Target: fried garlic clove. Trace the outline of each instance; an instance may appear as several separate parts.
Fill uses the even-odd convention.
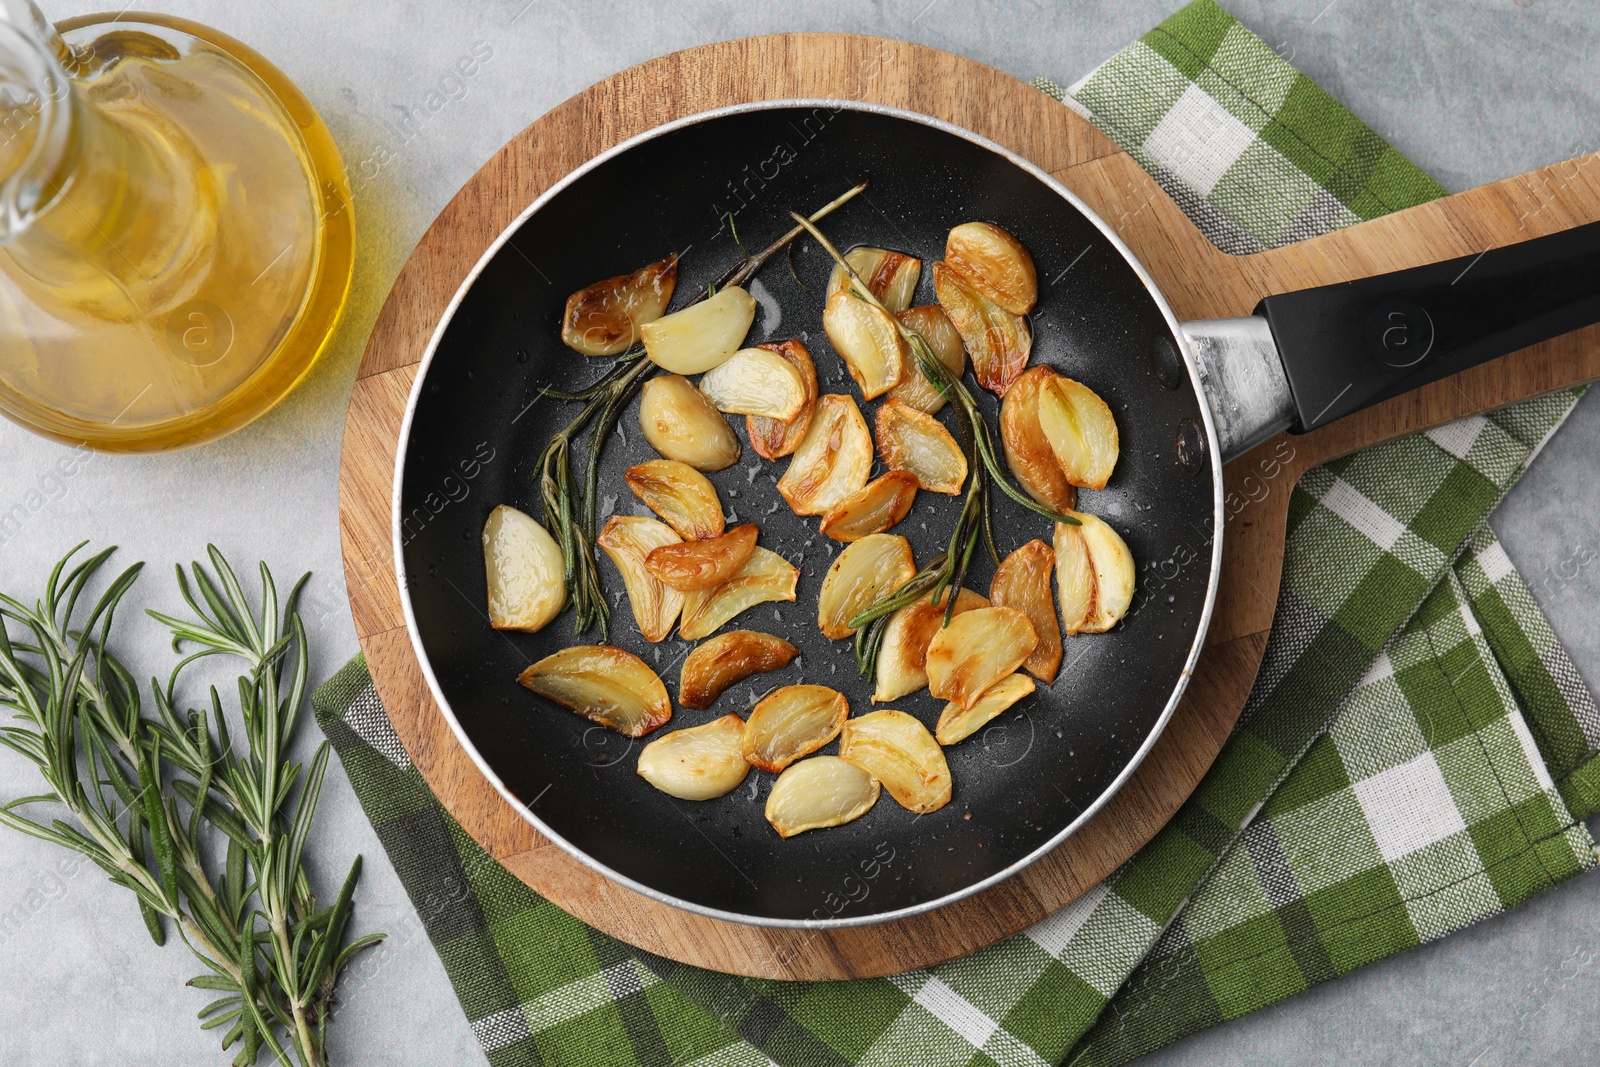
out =
[[[880,783],[868,772],[835,756],[814,756],[791,765],[782,772],[774,784],[765,806],[765,818],[783,838],[787,838],[808,830],[838,826],[860,817],[873,807],[880,793]]]
[[[886,624],[876,663],[874,703],[893,701],[927,686],[926,657],[929,644],[942,625],[949,594],[947,593],[936,603],[928,596],[895,612]],[[957,596],[954,611],[956,616],[991,604],[985,597],[963,588]]]
[[[616,356],[638,342],[643,325],[660,319],[670,302],[676,285],[677,258],[675,254],[629,274],[606,279],[573,293],[567,300],[562,319],[561,335],[564,343],[587,356]]]
[[[636,656],[614,646],[586,645],[569,647],[544,658],[524,670],[517,678],[520,684],[586,718],[630,737],[639,738],[669,721],[672,707],[665,688],[654,671]]]
[[[1038,291],[1036,269],[1031,256],[1016,238],[1004,229],[985,222],[968,222],[952,228],[948,235],[944,261],[960,273],[979,293],[1014,315],[1023,315],[1029,312],[1037,301]]]
[[[753,297],[740,286],[729,286],[707,299],[640,326],[640,335],[649,358],[668,372],[681,375],[702,374],[721,364],[738,351],[754,320],[757,304]]]
[[[712,588],[732,577],[750,557],[756,544],[759,529],[753,524],[744,524],[714,538],[670,544],[653,549],[646,558],[646,567],[657,580],[680,592],[690,592]]]
[[[851,290],[842,290],[829,298],[823,314],[823,325],[829,339],[862,392],[864,399],[872,400],[901,382],[911,358],[907,344],[892,316],[882,308],[871,303]]]
[[[940,745],[949,746],[964,740],[1014,704],[1035,691],[1034,680],[1023,673],[1014,673],[1002,679],[984,692],[970,710],[964,709],[956,702],[946,703],[936,727],[935,736]]]
[[[636,622],[646,641],[659,642],[669,635],[684,604],[684,594],[662,583],[649,571],[647,557],[656,548],[679,543],[681,539],[671,528],[656,520],[638,516],[612,516],[606,523],[596,541],[597,546],[605,550],[622,577]]]
[[[1037,404],[1039,424],[1051,447],[1064,478],[1069,484],[1094,489],[1102,489],[1111,475],[1119,454],[1119,437],[1116,422],[1108,406],[1094,391],[1074,380],[1058,376],[1040,386]]]
[[[842,501],[824,516],[820,528],[822,533],[835,540],[848,543],[888,529],[905,517],[913,506],[918,486],[916,477],[908,471],[890,471]]]
[[[915,576],[916,571],[910,543],[903,536],[879,533],[869,535],[847,545],[831,565],[823,581],[818,600],[818,623],[822,633],[835,641],[855,634],[848,621],[867,609],[881,597],[892,592]]]
[[[908,308],[896,316],[899,322],[919,335],[927,342],[935,357],[958,381],[965,372],[966,352],[960,335],[943,310],[936,304]],[[922,372],[914,357],[908,357],[907,367],[900,383],[889,391],[888,396],[930,415],[938,414],[948,400]]]
[[[750,766],[743,758],[744,723],[737,715],[729,714],[703,725],[677,730],[652,741],[641,750],[636,767],[637,773],[658,790],[680,799],[695,801],[707,800],[722,796],[736,788],[746,777]]]
[[[723,533],[725,526],[724,512],[715,487],[703,474],[682,461],[658,459],[645,462],[626,469],[624,479],[632,493],[686,540],[701,540],[715,537]]]
[[[536,632],[553,620],[566,605],[567,593],[564,578],[564,561],[560,547],[544,527],[525,513],[506,505],[493,509],[481,534],[485,557],[489,617],[494,628]]]
[[[1105,521],[1095,516],[1076,512],[1071,514],[1080,520],[1080,531],[1094,576],[1094,594],[1093,605],[1082,627],[1082,632],[1105,632],[1115,626],[1125,615],[1131,604],[1135,588],[1135,564],[1131,553],[1122,537]]]
[[[740,451],[739,441],[724,417],[694,385],[680,375],[665,375],[647,380],[642,387],[639,418],[642,433],[653,448],[665,458],[682,462],[699,471],[723,470],[737,461]]]
[[[747,630],[736,630],[713,637],[690,652],[683,664],[680,675],[679,702],[684,707],[697,710],[709,708],[719,695],[730,686],[753,674],[777,670],[787,666],[799,653],[790,642],[768,634]]]
[[[847,720],[841,733],[840,758],[861,768],[876,778],[901,806],[916,813],[929,813],[940,809],[950,801],[953,789],[952,777],[942,748],[918,719],[901,711],[884,709]]]
[[[979,608],[958,616],[947,626],[937,631],[928,647],[926,665],[930,692],[934,697],[954,701],[969,711],[985,690],[1021,666],[1036,645],[1038,639],[1026,614],[1018,609],[1003,607]]]
[[[1094,614],[1096,602],[1096,585],[1095,574],[1082,533],[1082,527],[1057,522],[1054,528],[1053,543],[1059,611],[1062,627],[1069,636],[1085,630]]]
[[[743,754],[748,763],[763,770],[780,772],[797,760],[819,749],[838,736],[849,712],[848,702],[842,693],[825,686],[815,685],[792,685],[781,687],[759,702],[751,713],[745,732]]]
[[[990,599],[995,606],[1018,608],[1027,615],[1039,641],[1023,666],[1028,672],[1048,685],[1053,682],[1059,670],[1062,654],[1061,632],[1053,596],[1052,583],[1055,567],[1055,554],[1052,546],[1039,539],[1033,539],[1009,554],[996,570],[991,582]]]
[[[803,441],[794,453],[787,470],[776,486],[797,515],[823,515],[866,485],[873,460],[872,439],[855,400],[846,395],[828,394],[819,398],[816,411]]]
[[[814,414],[818,395],[818,384],[813,362],[805,345],[798,338],[781,342],[760,344],[756,347],[777,353],[790,363],[800,375],[803,388],[803,403],[798,413],[786,421],[754,415],[747,416],[746,426],[752,447],[765,459],[774,460],[792,454],[804,438]]]
[[[1054,450],[1039,421],[1039,395],[1044,386],[1060,377],[1054,369],[1044,366],[1033,366],[1023,372],[1007,391],[1001,405],[999,425],[1004,454],[1011,472],[1021,487],[1037,502],[1058,512],[1064,512],[1076,507],[1076,490],[1066,479]]]
[[[699,384],[701,390],[718,410],[724,413],[766,417],[786,421],[797,417],[806,404],[806,386],[800,372],[787,358],[770,350],[757,347],[741,350],[702,377]]]
[[[939,303],[960,335],[972,362],[974,375],[982,387],[1002,397],[1027,366],[1032,344],[1031,330],[1026,320],[996,304],[972,287],[967,280],[944,263],[935,263],[933,269],[936,295]]]
[[[877,439],[880,455],[891,470],[905,470],[915,477],[920,488],[948,495],[959,495],[968,473],[967,459],[947,429],[934,417],[891,398],[879,408],[876,418]]]
[[[795,600],[799,571],[783,557],[758,545],[738,572],[718,586],[685,594],[679,633],[685,640],[696,640],[708,636],[742,612],[763,602],[778,601],[791,602]]]
[[[860,246],[845,253],[844,259],[873,295],[892,313],[897,313],[909,307],[920,277],[921,261],[917,258],[879,248]],[[827,298],[846,288],[846,275],[843,269],[835,264],[826,293]]]

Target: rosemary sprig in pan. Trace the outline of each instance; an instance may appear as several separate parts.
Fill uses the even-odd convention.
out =
[[[34,607],[0,594],[0,704],[15,713],[11,724],[0,726],[0,742],[34,762],[49,791],[0,805],[0,824],[77,851],[133,892],[153,939],[161,945],[169,921],[208,971],[189,983],[222,994],[199,1013],[204,1029],[226,1028],[222,1046],[241,1045],[233,1064],[253,1064],[265,1048],[279,1064],[321,1067],[326,1061],[326,1029],[338,975],[354,956],[383,935],[344,941],[361,864],[357,857],[334,904],[320,909],[309,888],[302,860],[329,753],[324,742],[306,772],[286,755],[305,695],[308,668],[306,635],[294,605],[299,584],[281,607],[270,574],[263,565],[259,616],[223,557],[211,548],[212,572],[194,564],[192,580],[179,571],[180,590],[196,618],[188,620],[150,613],[171,628],[175,647],[191,646],[164,686],[151,682],[158,718],[145,717],[134,677],[108,650],[115,610],[139,574],[139,564],[125,570],[83,614],[79,602],[112,550],[72,563],[81,545],[56,566]],[[175,684],[189,663],[215,654],[242,661],[245,669],[236,685],[247,748],[235,751],[218,691],[211,689],[209,709],[179,713],[175,704]],[[226,856],[218,863],[202,835],[207,825],[225,836]],[[69,818],[38,819],[23,813],[37,805],[57,805]]]
[[[996,564],[1000,561],[993,534],[989,488],[991,482],[1024,507],[1054,521],[1078,526],[1078,520],[1042,506],[1013,485],[998,464],[990,430],[966,385],[936,358],[926,340],[891,314],[914,357],[919,371],[953,406],[970,470],[963,505],[945,552],[935,557],[913,578],[848,621],[856,629],[855,652],[859,671],[864,675],[873,672],[889,615],[929,594],[935,604],[948,592],[944,625],[953,617],[957,596],[980,537]],[[826,236],[810,221],[794,213],[793,217],[846,273],[853,283],[847,292],[888,311]]]
[[[634,391],[657,367],[637,349],[619,355],[611,369],[592,385],[572,393],[545,388],[542,393],[561,400],[583,402],[584,408],[549,441],[538,461],[545,525],[562,549],[565,568],[564,580],[576,614],[575,633],[582,633],[597,624],[605,635],[609,611],[599,580],[594,551],[599,460],[604,446]],[[690,306],[731,285],[740,285],[751,278],[770,258],[797,239],[812,222],[821,220],[869,187],[865,181],[853,187],[806,218],[795,214],[799,224],[761,251],[747,256],[684,307]],[[578,492],[570,461],[573,442],[588,428],[590,435],[582,490]]]

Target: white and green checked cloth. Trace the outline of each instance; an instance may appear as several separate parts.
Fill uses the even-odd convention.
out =
[[[1194,797],[1138,855],[1089,894],[1031,930],[961,960],[885,979],[830,983],[761,982],[699,970],[642,953],[585,926],[542,899],[489,858],[444,812],[405,756],[359,658],[317,694],[318,715],[415,904],[492,1064],[877,1065],[1119,1064],[1194,1031],[1262,1007],[1326,979],[1488,917],[1596,864],[1596,846],[1579,820],[1600,808],[1600,714],[1484,520],[1577,398],[1563,392],[1386,444],[1311,471],[1294,491],[1280,604],[1261,673],[1238,727]],[[1092,73],[1069,98],[1148,168],[1220,246],[1239,253],[1297,240],[1441,195],[1442,189],[1211,2],[1198,0]]]

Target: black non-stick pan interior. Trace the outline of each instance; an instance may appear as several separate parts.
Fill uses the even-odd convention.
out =
[[[957,133],[902,116],[849,109],[787,107],[718,115],[647,139],[585,171],[518,226],[464,294],[418,384],[400,486],[402,565],[417,638],[440,693],[478,755],[548,830],[593,862],[670,901],[758,922],[857,921],[932,905],[1006,874],[1066,831],[1107,793],[1163,719],[1203,623],[1211,578],[1215,488],[1209,459],[1177,446],[1184,435],[1204,453],[1202,413],[1159,303],[1115,245],[1056,189],[1006,157]],[[1139,565],[1141,589],[1127,620],[1109,634],[1069,637],[1059,679],[946,753],[954,779],[954,800],[939,812],[916,817],[884,794],[870,814],[848,825],[781,840],[762,818],[774,775],[753,771],[737,791],[711,802],[683,802],[656,791],[634,772],[640,746],[536,697],[515,682],[521,669],[558,648],[599,639],[575,634],[570,610],[539,634],[495,632],[487,621],[480,531],[491,508],[505,502],[540,516],[535,457],[576,407],[539,395],[542,386],[571,390],[593,381],[606,367],[559,342],[558,317],[571,291],[677,252],[683,254],[676,307],[742,257],[738,244],[758,249],[790,227],[789,210],[812,211],[862,179],[872,188],[823,224],[839,248],[871,243],[917,255],[925,264],[916,303],[933,303],[930,270],[952,225],[977,218],[1006,227],[1032,251],[1040,281],[1032,359],[1088,384],[1107,400],[1119,423],[1122,456],[1107,488],[1081,494],[1080,505],[1121,530]],[[761,525],[761,543],[801,566],[798,602],[755,607],[728,626],[783,635],[803,652],[789,668],[736,685],[709,712],[676,708],[666,731],[747,710],[770,687],[807,680],[843,690],[855,715],[871,710],[872,680],[857,676],[850,641],[828,642],[815,625],[820,580],[841,547],[786,507],[773,487],[788,461],[765,462],[752,451],[736,418],[744,452],[737,464],[711,476],[731,516]],[[860,395],[820,327],[829,260],[808,240],[795,250],[793,276],[780,255],[749,286],[761,307],[749,342],[803,337],[815,360],[823,391]],[[638,634],[616,570],[602,557],[599,568],[613,605],[610,640],[654,665],[673,695],[689,644],[674,637],[653,646]],[[636,398],[602,459],[600,513],[646,513],[623,484],[623,469],[655,455],[638,430]],[[911,540],[919,566],[944,547],[960,499],[921,492],[913,513],[893,529]],[[1002,554],[1033,538],[1051,539],[1050,523],[995,494],[995,524]],[[892,704],[933,726],[943,705],[923,691]],[[986,595],[994,565],[980,557],[966,585]],[[999,405],[973,385],[993,426]]]

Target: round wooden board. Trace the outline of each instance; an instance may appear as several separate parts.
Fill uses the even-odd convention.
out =
[[[728,972],[783,979],[838,979],[894,973],[962,956],[1027,928],[1081,895],[1134,853],[1176,812],[1211,764],[1244,705],[1263,655],[1277,597],[1289,490],[1309,466],[1368,444],[1600,375],[1600,332],[1591,329],[1523,352],[1386,403],[1308,435],[1275,440],[1228,465],[1229,510],[1223,579],[1206,651],[1168,728],[1135,776],[1086,827],[1045,858],[984,893],[928,914],[871,926],[822,931],[769,929],[709,919],[650,900],[604,878],[540,836],[483,779],[432,701],[405,629],[392,553],[390,507],[397,439],[416,368],[448,303],[483,252],[526,206],[559,178],[619,141],[681,116],[744,101],[787,98],[859,99],[914,110],[966,127],[1034,161],[1084,198],[1138,253],[1181,319],[1247,314],[1261,296],[1463,255],[1600,218],[1600,173],[1565,163],[1294,246],[1249,257],[1229,257],[1212,248],[1139,166],[1075,113],[1009,76],[968,59],[904,42],[833,34],[800,34],[718,43],[663,57],[619,73],[554,108],[508,143],[465,185],[428,230],[400,274],[369,340],[349,405],[341,468],[341,534],[356,631],[384,705],[415,764],[455,819],[515,875],[578,918],[630,944],[679,961]]]

